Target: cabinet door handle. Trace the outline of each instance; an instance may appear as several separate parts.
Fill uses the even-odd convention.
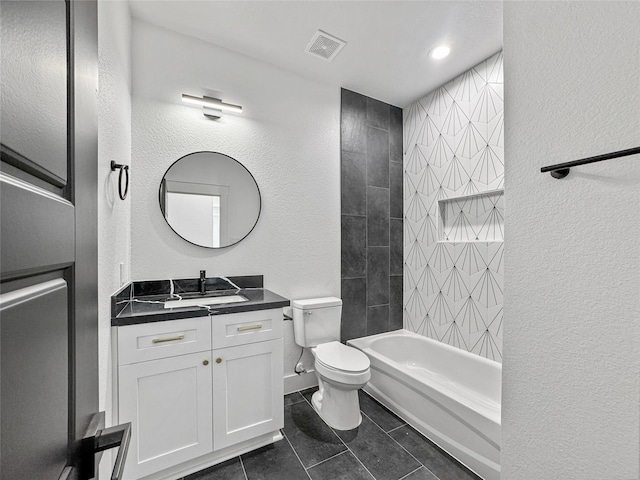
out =
[[[178,335],[178,336],[166,338],[156,338],[152,340],[153,345],[154,344],[166,342],[183,340],[184,339],[184,335]]]
[[[216,357],[216,363],[219,364],[222,362],[222,358],[218,357],[217,359]]]
[[[206,366],[209,364],[209,361],[205,359],[203,362],[203,365]]]
[[[253,330],[257,330],[262,328],[262,325],[260,324],[256,325],[241,327],[237,327],[237,331],[239,332]]]

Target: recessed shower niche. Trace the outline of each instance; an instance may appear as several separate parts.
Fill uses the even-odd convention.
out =
[[[463,196],[440,200],[438,202],[438,212],[440,217],[438,238],[440,242],[471,242],[475,241],[486,242],[504,241],[504,190],[500,189]]]

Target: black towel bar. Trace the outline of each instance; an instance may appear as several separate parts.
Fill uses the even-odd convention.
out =
[[[640,146],[628,149],[609,153],[564,163],[549,166],[540,168],[542,173],[549,172],[553,177],[558,179],[566,177],[569,173],[571,167],[622,157],[636,154],[640,154]]]

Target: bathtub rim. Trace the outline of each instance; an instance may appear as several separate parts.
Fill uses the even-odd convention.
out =
[[[438,348],[450,348],[455,349],[458,354],[465,358],[491,366],[500,365],[501,368],[501,363],[464,350],[433,339],[405,329],[399,329],[380,333],[348,340],[347,344],[355,347],[361,350],[364,348],[370,347],[375,340],[381,338],[387,338],[393,336],[402,336],[421,339],[419,340],[429,343]]]

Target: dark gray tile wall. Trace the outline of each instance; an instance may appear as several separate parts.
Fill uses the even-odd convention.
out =
[[[342,88],[341,97],[341,212],[342,218],[341,263],[343,310],[341,340],[345,340],[402,328],[403,234],[403,194],[402,109]]]

